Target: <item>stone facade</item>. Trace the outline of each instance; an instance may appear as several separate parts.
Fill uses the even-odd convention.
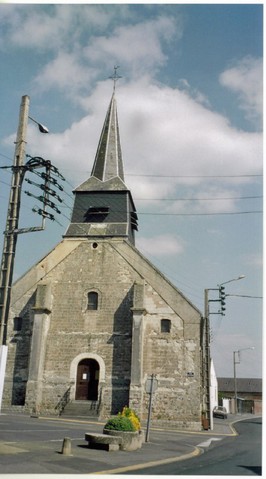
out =
[[[97,399],[101,418],[119,412],[125,404],[134,407],[142,419],[147,417],[149,395],[145,391],[145,382],[154,373],[159,384],[153,399],[153,418],[164,421],[169,420],[193,429],[199,428],[201,409],[201,354],[200,341],[201,315],[166,278],[158,271],[126,240],[101,240],[96,243],[88,240],[75,240],[65,239],[55,249],[36,265],[14,285],[9,326],[9,346],[7,374],[5,384],[4,405],[25,405],[26,410],[37,413],[48,414],[59,413],[66,397],[70,400],[76,400],[77,370],[80,361],[91,358],[97,362],[99,369]],[[88,294],[91,290],[98,293],[98,305],[96,310],[88,310]],[[22,330],[14,331],[15,319],[21,318]],[[166,320],[166,330],[162,329],[162,322]]]
[[[146,390],[147,382],[153,374],[157,388],[153,395],[152,416],[154,421],[171,424],[193,430],[201,430],[201,414],[206,402],[206,382],[203,377],[206,363],[202,315],[193,304],[154,267],[134,246],[135,232],[138,228],[136,211],[132,197],[124,182],[115,98],[113,94],[108,110],[94,164],[91,177],[76,189],[72,218],[63,240],[46,256],[13,285],[8,328],[8,358],[2,407],[19,407],[34,414],[60,414],[70,406],[76,405],[79,411],[88,403],[101,419],[121,411],[125,405],[134,408],[142,420],[147,418],[150,394]]]

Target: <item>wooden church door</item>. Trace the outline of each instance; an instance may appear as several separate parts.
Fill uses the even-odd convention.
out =
[[[84,359],[78,364],[77,373],[76,391],[76,395],[75,400],[92,400],[96,401],[98,398],[98,393],[99,371],[99,365],[97,361],[93,359]]]

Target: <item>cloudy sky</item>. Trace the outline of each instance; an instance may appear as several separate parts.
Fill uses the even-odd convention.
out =
[[[0,4],[0,80],[0,167],[12,164],[21,95],[30,95],[30,116],[49,127],[50,135],[42,135],[31,121],[28,125],[27,154],[51,160],[65,178],[63,200],[56,222],[48,222],[45,232],[26,234],[19,236],[14,277],[20,276],[59,242],[67,228],[73,203],[72,190],[90,175],[100,133],[113,88],[111,77],[115,65],[119,65],[118,73],[122,77],[117,84],[116,94],[126,183],[132,192],[139,216],[138,248],[200,309],[204,311],[204,289],[216,290],[218,284],[246,275],[244,279],[226,284],[227,303],[226,315],[211,314],[212,354],[218,376],[233,376],[233,351],[253,347],[243,352],[236,373],[242,377],[261,377],[262,297],[262,5],[238,4],[209,5],[183,4],[82,4],[78,5],[28,4]],[[11,173],[7,168],[0,171],[0,228],[4,231]],[[40,217],[31,211],[38,201],[23,194],[20,227],[40,224]],[[217,312],[219,304],[210,302],[211,313]],[[209,297],[217,300],[217,291],[209,291]]]

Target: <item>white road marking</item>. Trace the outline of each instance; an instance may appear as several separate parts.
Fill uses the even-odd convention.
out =
[[[212,438],[209,438],[208,440],[197,445],[197,447],[201,447],[205,448],[209,447],[212,441],[219,441],[223,438],[210,437]]]

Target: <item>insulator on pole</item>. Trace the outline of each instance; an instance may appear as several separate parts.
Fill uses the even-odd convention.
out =
[[[40,177],[46,180],[51,182],[53,185],[57,186],[57,188],[61,191],[63,191],[63,187],[58,183],[56,179],[47,174],[48,173],[34,171],[35,174]]]
[[[50,214],[52,213],[46,212],[46,211],[41,209],[33,208],[32,211],[36,213],[37,213],[43,217],[50,219],[50,220],[54,221],[55,219],[54,215]]]

